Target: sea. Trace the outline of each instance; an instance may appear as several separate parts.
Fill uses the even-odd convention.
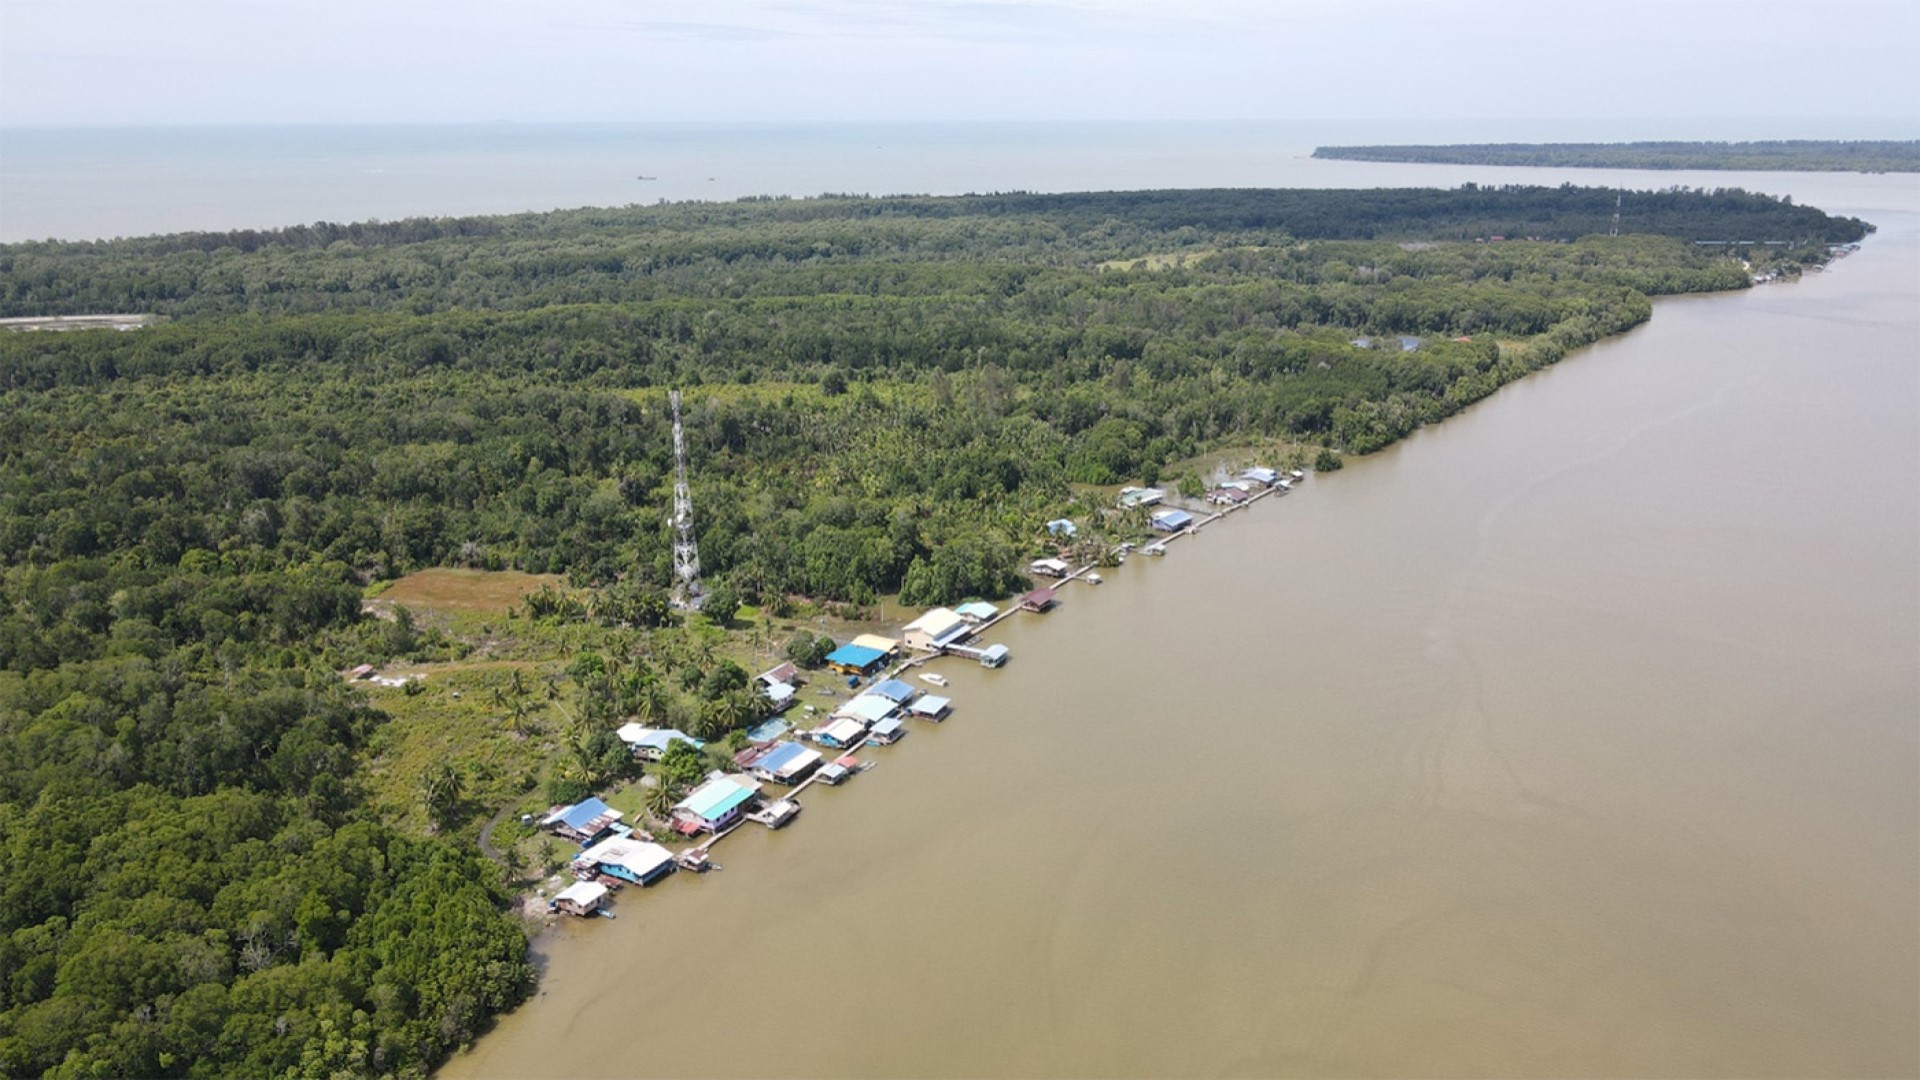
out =
[[[464,215],[771,195],[902,194],[1262,186],[1366,187],[1427,182],[1422,168],[1311,160],[1317,145],[1398,142],[1681,138],[1902,137],[1902,129],[1885,121],[1843,120],[1820,126],[1763,119],[1696,121],[1618,119],[1569,123],[1521,120],[1442,124],[1387,121],[1303,122],[824,124],[420,124],[125,128],[0,128],[0,242],[49,239],[86,240],[170,232],[278,227],[296,224]],[[1643,183],[1725,186],[1726,174],[1658,174]],[[1507,182],[1534,182],[1543,174],[1493,171]]]
[[[1656,301],[1652,321],[1507,387],[1455,417],[1107,574],[1103,586],[1068,585],[1058,609],[996,626],[1013,659],[999,671],[946,661],[954,714],[866,757],[878,765],[839,788],[809,790],[802,817],[778,833],[751,826],[715,850],[723,869],[621,894],[617,920],[568,920],[539,937],[539,992],[441,1069],[447,1077],[821,1076],[1875,1077],[1920,1076],[1920,349],[1920,182],[1909,176],[1466,168],[1313,161],[1316,143],[1526,137],[1512,132],[1398,132],[1251,126],[1091,128],[1007,126],[881,129],[508,128],[5,135],[4,235],[71,237],[749,195],[1265,185],[1335,187],[1518,183],[1746,187],[1868,219],[1878,228],[1859,251],[1795,283]]]

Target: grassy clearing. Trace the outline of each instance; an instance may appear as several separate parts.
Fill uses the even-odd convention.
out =
[[[523,661],[461,661],[444,664],[411,665],[395,669],[424,676],[417,692],[370,685],[369,700],[392,718],[378,729],[366,749],[361,777],[374,804],[385,819],[411,831],[428,832],[428,820],[422,799],[424,777],[450,761],[459,767],[464,783],[463,802],[470,808],[462,831],[477,830],[479,822],[500,807],[513,805],[516,814],[546,807],[536,788],[550,762],[564,752],[565,706],[547,700],[547,675],[558,672],[558,665],[540,665]],[[515,674],[523,691],[527,718],[519,734],[509,724]]]
[[[402,577],[388,585],[367,603],[375,608],[403,606],[416,611],[502,615],[525,596],[547,585],[563,588],[563,580],[559,575],[449,568],[433,568]]]
[[[1159,253],[1136,257],[1108,260],[1098,264],[1100,270],[1123,270],[1142,269],[1153,271],[1186,267],[1219,253],[1219,248],[1206,248],[1192,251],[1171,253]]]

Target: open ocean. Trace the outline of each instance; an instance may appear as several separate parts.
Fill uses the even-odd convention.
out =
[[[729,200],[751,195],[936,194],[1018,190],[1053,191],[1225,186],[1328,187],[1431,183],[1432,169],[1318,161],[1309,157],[1315,145],[1348,143],[1675,138],[1890,137],[1900,134],[1839,121],[1812,132],[1772,121],[1585,121],[1576,125],[1520,120],[1453,124],[1377,121],[1272,122],[836,124],[794,125],[597,124],[346,125],[0,130],[0,240],[80,239],[356,220],[495,213],[684,200]],[[1522,169],[1491,173],[1492,182],[1527,182]]]

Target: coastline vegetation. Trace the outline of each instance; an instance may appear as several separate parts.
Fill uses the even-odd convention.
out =
[[[1136,481],[1205,485],[1190,463],[1228,447],[1260,446],[1322,470],[1385,445],[1588,343],[1648,319],[1653,295],[1744,288],[1752,268],[1692,240],[1744,235],[1790,238],[1795,246],[1740,253],[1786,270],[1864,236],[1867,225],[1747,192],[1629,192],[1631,235],[1604,236],[1617,193],[1577,188],[1469,188],[1451,192],[1156,192],[881,199],[768,200],[0,247],[0,312],[28,315],[139,309],[165,318],[139,331],[0,334],[0,1017],[0,1074],[57,1076],[421,1075],[532,986],[524,933],[508,913],[512,886],[561,860],[517,816],[595,790],[634,814],[698,777],[765,709],[748,676],[783,659],[817,663],[820,635],[889,623],[897,608],[1015,592],[1055,517],[1076,519],[1089,551],[1143,524],[1112,509],[1111,485]],[[669,611],[672,458],[666,390],[682,388],[703,563],[719,601],[701,617]],[[716,757],[676,753],[643,771],[611,732],[633,718],[707,738]],[[391,686],[342,679],[360,663],[397,678]]]
[[[1920,140],[1780,140],[1739,142],[1663,141],[1592,143],[1327,146],[1314,150],[1315,158],[1380,162],[1581,168],[1672,169],[1780,171],[1920,172]]]

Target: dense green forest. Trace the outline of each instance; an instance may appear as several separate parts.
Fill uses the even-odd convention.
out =
[[[0,247],[0,303],[10,315],[132,309],[168,316],[147,330],[0,334],[0,1074],[262,1076],[420,1074],[529,987],[524,934],[504,912],[499,872],[467,846],[458,775],[425,790],[433,826],[374,801],[363,764],[391,719],[335,673],[353,662],[443,655],[460,644],[362,609],[386,580],[429,566],[557,572],[581,592],[529,600],[527,617],[612,629],[557,653],[576,692],[574,747],[588,785],[619,721],[668,709],[667,679],[706,710],[684,722],[716,737],[752,717],[739,668],[693,646],[665,656],[671,454],[665,388],[684,388],[703,562],[719,593],[773,611],[821,601],[934,603],[1013,591],[1051,516],[1101,522],[1110,484],[1171,474],[1205,451],[1240,445],[1318,454],[1323,468],[1383,446],[1590,342],[1648,319],[1653,295],[1745,287],[1749,269],[1689,240],[1738,233],[1791,236],[1806,254],[1865,235],[1865,224],[1740,191],[1626,193],[1632,235],[1604,237],[1616,192],[1572,187],[1448,191],[1163,192],[882,199],[770,200]]]
[[[1345,146],[1318,147],[1312,155],[1318,158],[1386,162],[1557,167],[1781,171],[1920,172],[1920,140],[1781,140],[1738,142],[1659,141],[1615,143],[1481,144]]]
[[[1858,241],[1863,224],[1739,189],[1642,191],[1469,185],[1458,189],[1164,191],[914,198],[775,199],[568,211],[502,217],[403,221],[93,242],[46,242],[0,245],[0,317],[116,311],[190,315],[377,310],[429,314],[454,308],[527,310],[562,305],[682,301],[683,311],[725,301],[842,296],[888,297],[913,305],[978,288],[981,273],[997,273],[996,287],[1012,294],[1036,273],[1088,269],[1099,262],[1202,249],[1282,246],[1304,240],[1470,240],[1495,236],[1567,241],[1608,232],[1618,198],[1625,232],[1692,240],[1759,238],[1823,244]]]

